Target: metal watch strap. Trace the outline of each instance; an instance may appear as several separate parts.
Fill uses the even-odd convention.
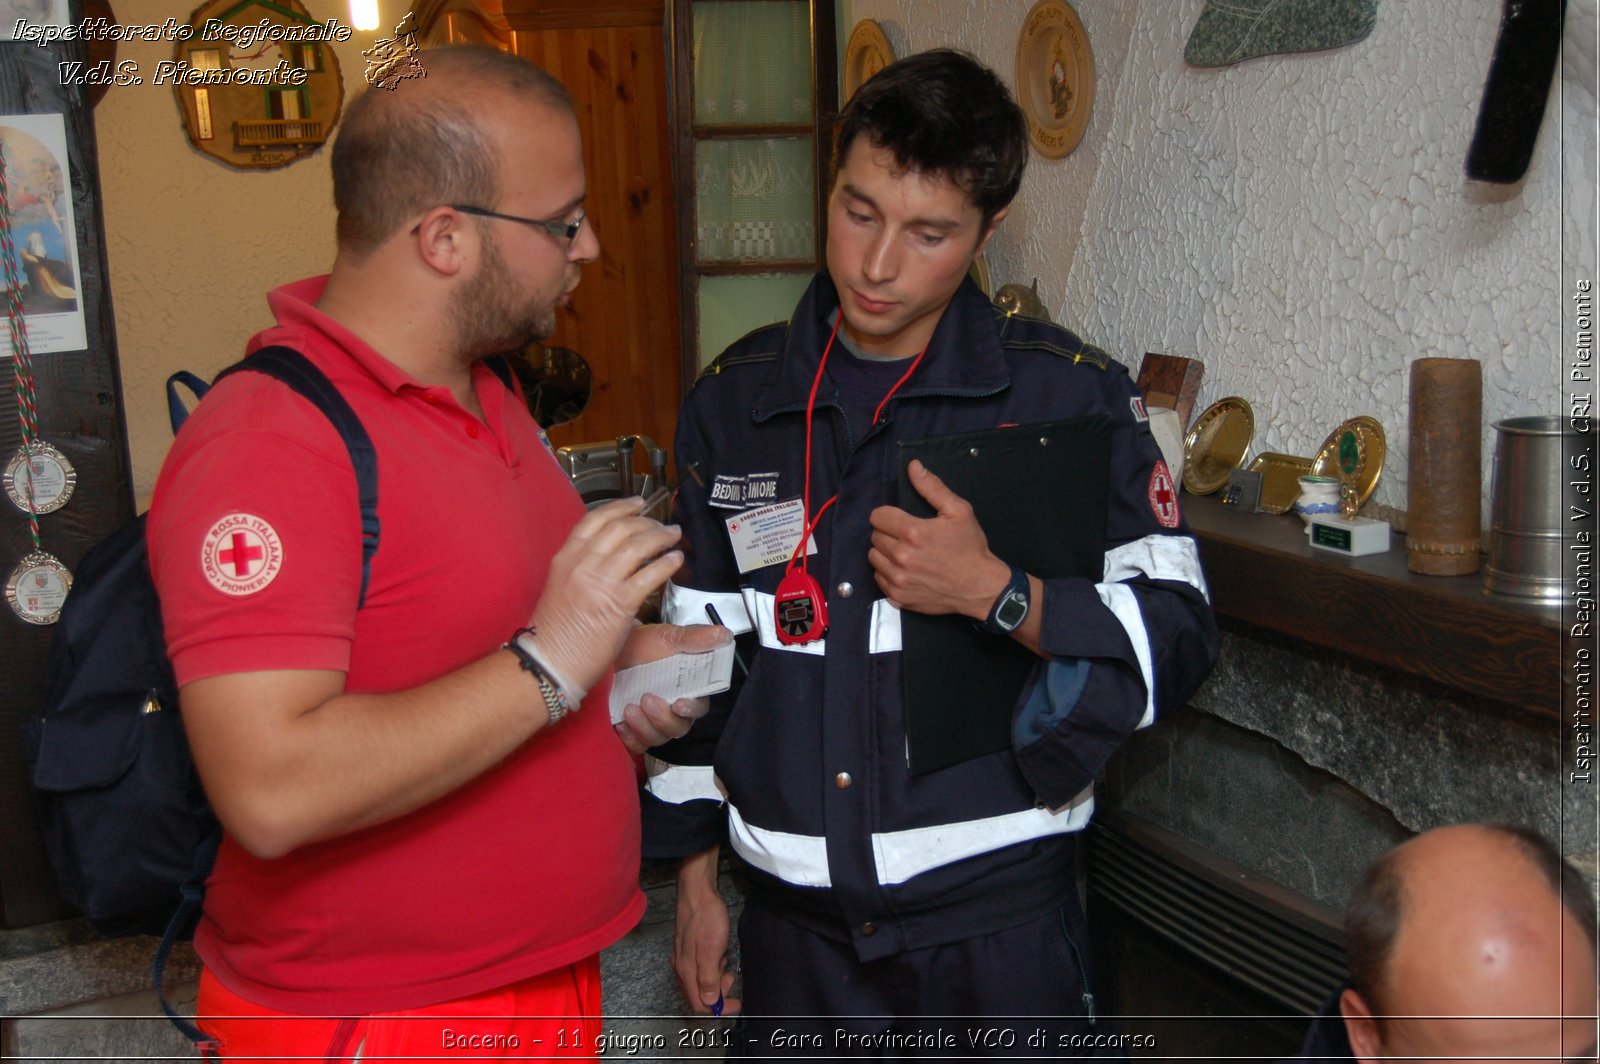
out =
[[[521,668],[534,676],[547,710],[550,726],[559,723],[573,708],[563,690],[549,678],[545,669],[535,657],[519,644],[515,638],[502,645],[502,649],[508,650],[517,658]]]

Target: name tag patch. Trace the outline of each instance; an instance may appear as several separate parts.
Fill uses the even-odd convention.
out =
[[[776,471],[741,475],[716,474],[710,488],[708,504],[717,508],[741,510],[770,505],[777,501],[779,475]]]

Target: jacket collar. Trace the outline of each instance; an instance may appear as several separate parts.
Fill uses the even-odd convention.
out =
[[[1346,983],[1327,1000],[1313,1019],[1298,1055],[1285,1060],[1282,1064],[1290,1064],[1295,1061],[1323,1061],[1332,1064],[1351,1064],[1354,1058],[1353,1051],[1339,1006],[1340,995],[1350,984]]]
[[[926,395],[955,396],[984,396],[1004,389],[1011,381],[995,321],[997,311],[969,277],[956,292],[937,325],[923,362],[894,401]],[[827,273],[819,273],[805,292],[789,323],[776,375],[757,397],[752,414],[758,422],[780,413],[804,410],[832,327],[829,318],[839,305],[836,289]],[[832,405],[831,391],[825,385],[818,398],[819,405]]]

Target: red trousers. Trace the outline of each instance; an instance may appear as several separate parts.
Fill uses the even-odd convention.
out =
[[[598,956],[507,987],[428,1007],[361,1017],[321,1017],[290,1014],[259,1006],[229,991],[207,969],[202,971],[197,1008],[200,1027],[219,1040],[222,1059],[281,1061],[374,1061],[408,1058],[479,1060],[502,1059],[594,1059],[601,1028],[601,1004]]]

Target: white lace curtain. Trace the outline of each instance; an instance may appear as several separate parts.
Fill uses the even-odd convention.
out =
[[[694,104],[696,125],[762,125],[810,123],[812,114],[808,4],[800,0],[704,0],[694,5]],[[816,251],[812,208],[815,180],[811,137],[754,139],[698,141],[696,146],[697,230],[700,261],[812,257]]]

